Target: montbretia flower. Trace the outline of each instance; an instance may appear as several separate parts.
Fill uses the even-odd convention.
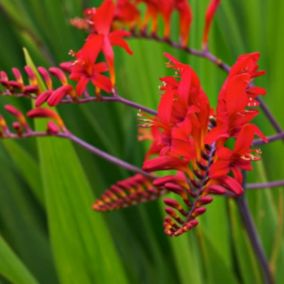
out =
[[[215,14],[217,9],[220,4],[221,0],[210,0],[206,13],[205,22],[205,26],[203,36],[203,40],[202,45],[203,49],[206,49],[208,44],[208,39],[210,30],[213,20]]]
[[[226,176],[231,172],[235,178],[241,185],[243,181],[242,171],[249,171],[253,169],[251,162],[259,160],[261,152],[257,149],[253,150],[251,149],[251,145],[253,141],[254,136],[257,135],[266,141],[266,138],[256,126],[252,124],[245,124],[240,131],[238,135],[233,149],[232,150],[224,146],[219,147],[216,154],[217,158],[210,169],[210,173],[209,174],[211,178],[216,178]]]
[[[107,76],[100,74],[109,70],[105,62],[96,63],[97,58],[101,49],[103,38],[97,35],[92,34],[87,38],[86,42],[80,51],[76,55],[76,61],[71,65],[70,70],[70,79],[78,82],[76,87],[76,91],[79,96],[83,94],[87,87],[87,85],[90,81],[99,91],[101,89],[109,93],[111,92],[112,86],[111,82]]]
[[[206,138],[206,143],[212,143],[216,134],[236,137],[240,131],[243,125],[251,122],[254,117],[258,114],[258,110],[254,108],[258,106],[258,102],[255,99],[259,96],[265,94],[265,89],[251,85],[252,80],[256,77],[264,74],[264,71],[258,71],[258,67],[259,53],[256,52],[240,56],[237,61],[231,69],[229,74],[220,92],[218,99],[218,104],[216,114],[216,126]]]
[[[82,50],[77,53],[77,60],[85,62],[86,58],[85,51],[87,51],[88,57],[92,49],[94,49],[94,56],[98,54],[101,51],[104,55],[109,69],[112,86],[115,82],[114,57],[113,46],[119,46],[123,48],[130,54],[133,54],[128,45],[123,39],[130,34],[126,31],[122,30],[118,30],[112,31],[111,28],[115,18],[116,7],[112,0],[104,0],[100,7],[97,8],[90,16],[90,24],[91,33],[88,37],[82,51]],[[96,63],[92,60],[88,60],[86,64],[88,65]]]
[[[216,111],[210,106],[209,101],[202,88],[198,77],[191,67],[180,62],[169,54],[165,54],[169,60],[168,67],[174,69],[176,75],[163,78],[161,88],[163,92],[156,116],[151,119],[147,116],[147,121],[143,126],[148,125],[151,129],[151,136],[152,144],[146,156],[143,169],[148,172],[151,178],[142,179],[144,190],[130,182],[134,177],[121,182],[119,188],[115,185],[108,190],[96,203],[94,208],[100,211],[111,210],[158,198],[162,194],[169,192],[175,194],[176,198],[166,198],[164,202],[166,206],[165,210],[167,215],[164,221],[164,230],[167,235],[178,236],[194,228],[198,223],[197,218],[206,212],[206,205],[213,201],[213,195],[223,195],[238,196],[243,194],[242,181],[242,171],[252,170],[251,162],[259,160],[261,151],[250,148],[255,134],[265,141],[265,137],[251,121],[256,114],[251,103],[258,95],[264,94],[264,90],[251,85],[252,79],[263,73],[258,71],[257,61],[259,57],[259,53],[252,53],[240,57],[232,68],[230,73],[221,90]],[[173,174],[163,177],[154,176],[155,171],[173,170]],[[146,188],[151,188],[147,192],[147,198],[142,199],[138,192],[144,192]],[[232,149],[227,145],[229,140],[235,142]]]

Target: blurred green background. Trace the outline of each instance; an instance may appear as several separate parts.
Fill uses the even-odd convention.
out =
[[[91,207],[94,200],[103,190],[118,180],[127,177],[129,173],[110,164],[67,142],[53,139],[0,142],[0,283],[41,283],[45,284],[62,283],[107,283],[164,283],[198,284],[205,283],[262,283],[260,270],[243,227],[234,201],[223,198],[216,198],[214,203],[208,207],[208,213],[200,218],[201,224],[193,231],[179,238],[170,238],[164,235],[162,225],[163,215],[161,201],[106,214],[92,212]],[[210,47],[219,57],[232,64],[240,54],[253,51],[261,51],[261,69],[267,70],[267,75],[256,82],[268,90],[265,100],[284,128],[283,106],[284,102],[284,24],[284,1],[249,0],[223,1],[217,15],[210,38]],[[67,52],[71,49],[78,50],[82,44],[85,35],[68,25],[69,18],[81,15],[83,8],[98,4],[102,1],[72,0],[0,0],[0,70],[9,70],[14,66],[21,68],[25,65],[22,47],[26,46],[37,65],[49,66],[70,59]],[[140,40],[132,40],[130,44],[135,54],[131,57],[118,50],[116,58],[119,91],[121,95],[153,108],[157,106],[159,100],[158,79],[166,74],[164,52],[170,52],[182,60],[191,64],[198,73],[205,90],[214,104],[225,76],[219,69],[202,59],[194,58],[162,44]],[[62,106],[58,108],[68,127],[85,140],[136,165],[141,165],[146,146],[137,142],[136,112],[121,105],[107,104],[90,104],[79,106]],[[284,283],[283,188],[247,192],[250,206],[272,270],[278,283]],[[258,182],[284,178],[283,142],[263,146],[263,161],[257,163],[255,169],[249,176],[249,180]],[[190,0],[194,13],[194,22],[191,34],[191,47],[200,48],[207,0]],[[1,98],[1,110],[4,104],[12,103],[24,110],[30,110],[30,101]],[[265,117],[261,116],[256,121],[266,134],[274,134]],[[173,21],[173,37],[177,38],[177,14]]]

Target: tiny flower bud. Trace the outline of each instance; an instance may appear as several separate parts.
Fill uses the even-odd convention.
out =
[[[198,207],[200,208],[195,208],[192,214],[195,218],[196,217],[205,213],[206,212],[206,208],[204,207]]]
[[[24,68],[26,73],[27,73],[29,80],[30,84],[33,85],[38,85],[37,82],[38,84],[36,76],[34,72],[30,66],[25,66],[25,68]]]
[[[50,90],[46,91],[42,93],[36,98],[35,105],[36,107],[40,107],[43,103],[45,103],[52,93],[52,92],[53,91]]]
[[[3,116],[1,114],[0,116],[0,132],[3,133],[4,133],[8,130],[6,122]]]
[[[64,129],[65,127],[63,122],[60,116],[54,111],[50,109],[46,108],[37,108],[28,112],[28,117],[33,118],[50,118],[56,121],[58,125],[61,129]]]
[[[68,83],[68,81],[65,74],[60,68],[56,67],[51,67],[50,69],[49,67],[49,72],[59,80],[63,85],[67,85]]]
[[[27,129],[29,128],[26,120],[25,117],[22,112],[15,108],[15,107],[11,105],[7,105],[4,107],[6,111],[7,111],[17,119],[19,123],[23,128]]]
[[[22,136],[23,133],[21,124],[17,121],[18,122],[13,122],[12,126],[15,130],[16,131],[18,136]]]
[[[0,71],[0,83],[2,83],[2,81],[8,81],[9,80],[8,77],[7,73],[3,71]]]
[[[68,73],[70,73],[72,69],[73,62],[69,62],[71,61],[67,62],[64,62],[60,64],[60,68],[62,68],[62,70]]]
[[[213,193],[211,194],[222,195],[226,193],[226,192],[225,188],[223,186],[217,185],[211,185],[208,190],[208,192]]]
[[[52,135],[54,135],[59,134],[57,133],[61,130],[59,128],[54,122],[50,121],[51,122],[48,122],[47,128],[47,132]]]
[[[52,88],[52,81],[50,76],[49,73],[46,68],[40,66],[39,68],[38,66],[38,70],[43,79],[46,84],[47,87],[50,91]]]
[[[21,84],[21,85],[23,84],[23,80],[22,75],[18,68],[12,68],[12,71],[17,82]]]
[[[25,86],[23,89],[23,92],[26,94],[36,94],[40,91],[39,90],[38,86],[37,86],[27,85],[29,86]]]
[[[203,37],[203,49],[205,49],[206,48],[208,43],[208,39],[210,28],[212,24],[213,18],[219,5],[221,1],[222,0],[211,0],[211,1],[208,7],[206,12],[205,27]]]
[[[211,196],[207,195],[205,196],[204,196],[199,199],[199,203],[204,204],[204,205],[207,204],[211,203],[213,200],[213,198]]]
[[[61,100],[72,91],[72,86],[68,85],[64,85],[55,90],[49,97],[47,101],[50,106],[55,106],[60,103]]]

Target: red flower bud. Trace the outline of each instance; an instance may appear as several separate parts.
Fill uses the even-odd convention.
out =
[[[50,106],[55,106],[60,103],[60,102],[66,95],[70,94],[72,90],[72,86],[68,85],[64,85],[55,90],[50,96],[47,101]]]
[[[43,79],[46,84],[47,87],[50,91],[52,88],[52,84],[53,86],[52,81],[50,75],[46,68],[40,66],[39,68],[38,66],[38,70]]]
[[[12,68],[12,71],[17,82],[21,84],[23,84],[23,79],[21,73],[18,68]]]
[[[31,85],[38,85],[37,79],[35,74],[33,70],[30,66],[25,66],[25,71],[27,74]]]
[[[51,67],[50,69],[49,67],[49,72],[59,80],[63,85],[67,85],[68,83],[68,81],[65,74],[60,68],[56,67]]]
[[[205,213],[206,212],[206,208],[204,207],[197,207],[199,208],[195,208],[193,211],[192,215],[195,217],[196,217]]]
[[[58,134],[60,130],[59,128],[54,122],[50,121],[51,122],[48,122],[47,128],[47,132],[52,135],[54,135]]]
[[[22,112],[18,110],[18,109],[11,105],[7,105],[4,107],[6,111],[7,111],[16,118],[19,123],[23,128],[27,129],[29,128],[26,120],[25,117]]]
[[[208,43],[208,39],[210,28],[212,24],[213,18],[219,5],[221,1],[222,0],[211,0],[210,4],[208,6],[206,14],[205,25],[203,37],[203,46],[204,50],[206,48]]]
[[[49,89],[48,91],[46,91],[42,93],[36,98],[35,105],[36,107],[40,107],[42,104],[46,102],[52,93],[51,89],[50,91]]]
[[[33,118],[50,118],[56,121],[58,125],[61,129],[64,129],[65,127],[63,122],[60,116],[54,111],[50,109],[46,108],[37,108],[28,112],[28,117]]]
[[[213,200],[213,198],[211,196],[207,195],[205,196],[204,196],[199,199],[199,203],[204,204],[204,205],[207,204],[211,203]]]

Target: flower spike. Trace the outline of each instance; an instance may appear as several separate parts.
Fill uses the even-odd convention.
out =
[[[153,186],[152,180],[141,175],[138,174],[131,177],[121,181],[112,186],[104,192],[100,199],[97,200],[93,206],[94,210],[99,211],[109,211],[131,206],[134,205],[154,200],[167,192],[167,190],[157,187]]]

